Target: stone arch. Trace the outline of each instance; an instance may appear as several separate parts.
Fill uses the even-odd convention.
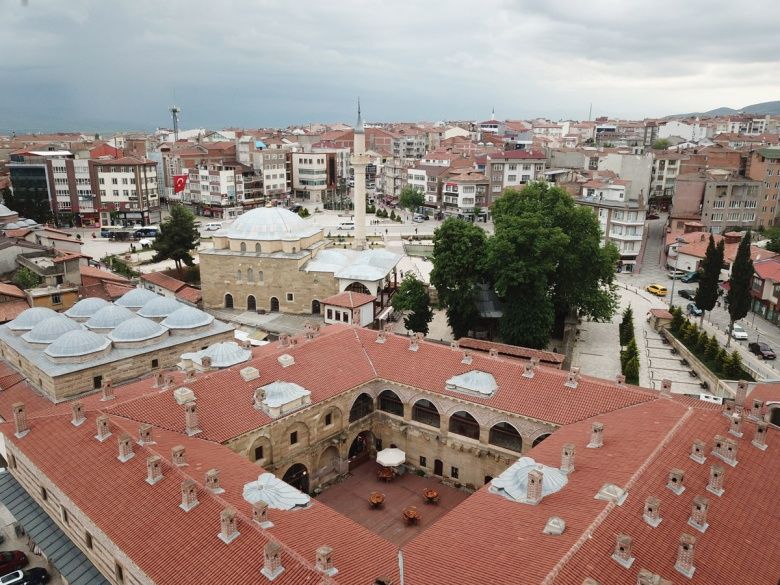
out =
[[[279,312],[280,305],[279,304],[279,299],[275,296],[270,298],[270,312]]]
[[[480,408],[471,408],[476,405],[470,404],[456,403],[447,408],[441,415],[448,418],[458,411],[465,411],[474,418],[481,427],[485,427],[490,415],[491,414]]]
[[[329,445],[323,450],[318,459],[316,471],[318,476],[321,481],[326,481],[340,474],[341,466],[341,455],[337,446],[333,445]]]
[[[262,247],[260,243],[256,243],[255,246],[255,252],[258,254],[262,253]]]
[[[404,403],[397,393],[390,389],[384,389],[378,394],[377,401],[377,409],[396,416],[404,417],[405,406]]]
[[[532,440],[532,448],[536,446],[547,438],[551,435],[551,433],[546,431],[540,431]]]
[[[224,308],[229,309],[235,308],[234,307],[234,301],[233,297],[231,293],[226,293],[224,297]]]
[[[282,477],[282,480],[304,493],[308,493],[309,489],[309,474],[307,466],[302,463],[294,463],[287,469]]]
[[[331,414],[331,425],[328,426],[328,428],[341,428],[343,420],[343,411],[338,407],[334,405],[326,408],[322,413],[320,417],[320,428],[325,428],[325,422],[327,414]]]
[[[257,308],[256,299],[254,295],[248,295],[247,297],[246,306],[248,311],[256,311]]]
[[[450,433],[461,435],[472,439],[479,440],[481,427],[479,423],[471,413],[465,410],[459,409],[448,416],[448,429]]]
[[[255,439],[250,446],[247,453],[247,458],[255,462],[266,465],[273,461],[272,443],[269,437],[262,435],[255,438]]]
[[[351,441],[347,441],[347,457],[350,461],[350,469],[357,458],[362,459],[357,464],[362,463],[375,449],[375,437],[372,431],[368,430],[362,430],[354,435]]]
[[[246,244],[245,242],[241,242],[240,245],[240,251],[243,253],[245,253],[247,249]]]
[[[345,289],[345,291],[362,293],[365,294],[371,294],[369,290],[366,286],[359,282],[356,281],[349,284]]]
[[[411,396],[406,400],[407,404],[411,407],[418,401],[422,399],[426,400],[432,403],[436,408],[439,413],[442,417],[446,411],[447,413],[447,407],[446,403],[441,400],[440,397],[423,393],[416,393]]]
[[[282,444],[286,444],[293,448],[304,447],[308,446],[310,443],[310,434],[308,426],[303,421],[297,421],[290,424],[285,430],[282,435]],[[293,444],[292,441],[292,432],[297,432],[297,442]]]
[[[518,452],[522,452],[523,439],[519,430],[512,424],[506,421],[499,421],[492,425],[489,430],[488,443],[492,445]]]
[[[311,313],[314,315],[319,315],[321,312],[321,305],[319,300],[313,299],[311,305]]]
[[[351,423],[366,417],[374,411],[374,398],[369,394],[365,392],[361,392],[351,404],[349,414],[349,422]]]
[[[441,424],[441,412],[434,402],[430,401],[425,397],[418,397],[412,404],[411,417],[414,421],[436,428],[440,428]]]

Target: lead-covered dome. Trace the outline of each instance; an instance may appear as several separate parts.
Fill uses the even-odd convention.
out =
[[[166,317],[172,313],[184,307],[185,305],[169,297],[160,296],[156,296],[156,298],[150,300],[136,313],[142,317],[157,318]]]
[[[239,346],[236,342],[220,342],[213,344],[206,349],[196,352],[182,354],[181,358],[191,360],[199,365],[203,364],[203,358],[207,357],[211,359],[211,367],[218,368],[225,368],[248,361],[252,356],[252,352]]]
[[[114,328],[124,321],[134,318],[136,316],[134,312],[124,307],[110,304],[95,313],[85,324],[91,329],[110,329]]]
[[[287,240],[296,240],[317,234],[321,229],[307,222],[295,213],[279,207],[253,209],[240,216],[228,227],[219,231],[214,235],[237,239],[270,241]]]
[[[63,358],[84,356],[104,350],[112,343],[105,337],[90,331],[81,329],[68,332],[62,335],[47,348],[44,353],[49,356],[55,358]]]
[[[151,300],[158,297],[155,293],[147,289],[141,288],[136,288],[124,294],[124,295],[114,302],[117,305],[129,308],[138,309],[142,307]]]
[[[107,301],[98,297],[91,297],[89,298],[85,298],[79,301],[64,313],[69,317],[86,319],[91,317],[101,309],[110,304]]]
[[[46,307],[34,307],[25,310],[15,319],[9,322],[7,326],[9,329],[17,331],[26,330],[31,330],[34,326],[43,321],[57,315],[57,313],[51,309]]]
[[[204,326],[209,324],[213,321],[214,317],[206,312],[190,307],[185,306],[166,317],[160,324],[171,329],[191,329]]]
[[[22,336],[24,340],[30,343],[47,344],[53,342],[63,334],[74,330],[83,329],[82,325],[60,314],[54,314],[56,315],[43,320]]]
[[[119,324],[108,336],[112,341],[119,342],[133,342],[144,341],[158,337],[166,333],[167,329],[156,322],[142,317],[134,317]]]

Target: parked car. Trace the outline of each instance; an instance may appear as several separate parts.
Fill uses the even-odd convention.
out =
[[[761,357],[765,360],[772,360],[776,359],[776,355],[772,348],[767,344],[763,342],[751,342],[748,346],[749,350],[756,355]]]
[[[690,300],[694,299],[697,291],[695,290],[687,289],[683,289],[678,291],[678,295],[683,298]]]
[[[699,274],[697,271],[693,271],[685,274],[680,280],[684,283],[689,283],[698,282],[699,280]]]
[[[739,340],[747,340],[748,336],[747,332],[738,324],[734,324],[732,331],[732,338]]]
[[[646,291],[657,296],[666,296],[667,290],[665,286],[658,284],[650,284],[646,287]]]
[[[684,277],[687,273],[686,271],[680,270],[672,270],[667,273],[667,274],[670,279],[680,279]]]
[[[28,559],[25,553],[21,551],[16,550],[12,551],[4,551],[0,552],[0,574],[3,574],[20,569],[28,564]]]
[[[205,227],[205,231],[216,231],[221,229],[222,227],[222,223],[220,222],[208,222]]]
[[[34,567],[25,571],[20,570],[14,571],[0,577],[0,585],[40,585],[48,582],[50,578],[48,571],[40,567]]]
[[[693,303],[689,303],[687,306],[687,311],[689,315],[696,316],[700,316],[703,314],[703,310],[699,308]]]

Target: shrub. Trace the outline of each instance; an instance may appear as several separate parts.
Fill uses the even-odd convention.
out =
[[[635,385],[639,383],[639,363],[638,356],[634,356],[627,362],[623,372],[625,376],[627,383]]]
[[[705,358],[711,362],[715,362],[718,354],[720,350],[720,346],[714,334],[709,340],[706,347],[705,352]]]
[[[683,315],[681,308],[677,306],[674,306],[671,311],[673,317],[670,326],[672,332],[676,334],[680,332],[681,328],[686,321]]]
[[[688,328],[686,332],[685,336],[683,340],[686,345],[690,348],[694,347],[698,340],[699,334],[699,330],[695,323],[691,323]]]
[[[745,378],[745,374],[742,368],[742,361],[738,352],[735,349],[728,357],[728,359],[725,365],[724,372],[728,378],[737,380]]]
[[[619,325],[619,335],[620,345],[624,347],[634,338],[633,312],[630,304],[622,314],[623,318]]]
[[[725,372],[727,364],[729,360],[729,356],[725,349],[721,348],[719,351],[715,361],[718,372],[722,374]]]
[[[703,354],[706,350],[710,339],[709,335],[703,330],[700,334],[696,343],[696,351]]]

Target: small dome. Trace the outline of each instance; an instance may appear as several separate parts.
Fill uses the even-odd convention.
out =
[[[18,223],[13,222],[6,224],[4,227],[4,229],[9,230],[15,229],[19,229],[21,227]]]
[[[134,318],[137,314],[124,307],[109,304],[96,312],[85,324],[91,329],[106,329],[115,327],[124,321]]]
[[[35,325],[31,330],[22,336],[24,340],[30,343],[52,343],[63,334],[67,332],[79,329],[84,329],[82,325],[72,320],[61,314],[57,314],[48,318]]]
[[[13,211],[6,206],[1,204],[0,205],[0,218],[7,217],[15,215],[19,215],[14,211]]]
[[[189,329],[204,326],[210,324],[215,317],[198,309],[185,306],[166,317],[161,323],[164,326],[173,329]]]
[[[46,349],[44,353],[51,357],[75,357],[82,356],[101,351],[107,348],[111,342],[105,337],[90,331],[84,330],[73,330],[62,335]]]
[[[250,350],[244,349],[235,342],[220,342],[211,345],[207,349],[196,352],[182,354],[182,359],[189,359],[201,365],[204,357],[211,357],[211,366],[217,368],[224,368],[248,361],[253,356]]]
[[[79,301],[64,313],[69,317],[76,318],[88,318],[93,316],[97,312],[109,304],[108,301],[98,297],[89,297]]]
[[[141,317],[134,317],[119,324],[108,336],[112,340],[116,342],[123,342],[142,341],[154,338],[164,334],[167,330],[157,322]]]
[[[240,216],[228,227],[219,231],[216,235],[225,235],[229,238],[252,240],[274,241],[279,240],[296,240],[314,235],[319,232],[319,228],[307,222],[295,213],[280,207],[252,209]]]
[[[42,307],[34,307],[25,310],[15,319],[7,324],[8,328],[12,330],[30,330],[36,325],[44,320],[57,315],[57,313],[50,308]]]
[[[26,227],[29,227],[34,226],[39,224],[35,221],[36,220],[31,219],[23,219],[19,221],[18,220],[19,225]]]
[[[124,294],[124,295],[117,300],[116,299],[115,304],[123,307],[136,308],[142,308],[146,303],[159,296],[147,289],[141,288],[136,288]]]
[[[159,296],[156,295],[156,298],[150,300],[136,313],[142,317],[159,318],[163,318],[184,307],[185,305],[169,297]]]

